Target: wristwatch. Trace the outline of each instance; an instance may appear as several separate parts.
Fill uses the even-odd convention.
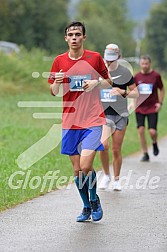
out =
[[[125,98],[128,94],[126,90],[123,91],[125,91],[123,95],[121,95]]]

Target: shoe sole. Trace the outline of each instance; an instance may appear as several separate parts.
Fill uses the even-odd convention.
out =
[[[103,218],[103,214],[100,218],[95,220],[92,218],[92,221],[96,222],[101,220]]]
[[[123,189],[113,189],[113,191],[121,191]]]
[[[153,156],[157,156],[159,153],[158,151],[157,153],[152,153],[155,155]]]
[[[109,187],[110,181],[106,187],[100,187],[100,184],[98,188],[100,190],[105,190]]]
[[[100,187],[97,189],[101,190],[105,190],[109,187],[105,188],[100,188]]]

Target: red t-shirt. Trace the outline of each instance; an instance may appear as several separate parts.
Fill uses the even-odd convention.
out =
[[[140,72],[135,75],[134,79],[139,91],[139,96],[137,99],[136,108],[136,112],[143,114],[148,114],[155,113],[155,104],[159,102],[158,97],[158,89],[162,89],[163,87],[163,85],[160,74],[154,70],[149,73],[145,74],[144,74]]]
[[[109,78],[107,69],[101,56],[99,53],[90,51],[88,50],[84,50],[84,54],[80,59],[76,60],[70,59],[67,52],[56,57],[53,63],[48,81],[51,85],[54,81],[55,73],[61,70],[65,73],[63,84],[63,109],[62,128],[66,129],[70,129],[88,128],[94,126],[99,126],[105,124],[105,118],[101,102],[100,101],[100,92],[98,87],[94,88],[91,92],[84,92],[82,89],[82,83],[84,79],[88,79],[97,80],[101,77],[105,79]]]

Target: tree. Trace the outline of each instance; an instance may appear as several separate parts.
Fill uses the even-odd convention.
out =
[[[133,41],[132,36],[133,24],[128,18],[127,5],[126,1],[122,0],[81,0],[78,6],[78,12],[77,19],[83,21],[86,25],[88,38],[86,42],[87,46],[91,49],[96,50],[103,53],[105,45],[111,43],[115,43],[119,45],[122,51],[122,55],[125,57],[134,55],[135,42]]]
[[[38,47],[46,49],[52,52],[59,51],[59,53],[65,49],[66,44],[62,45],[62,39],[64,36],[64,28],[68,21],[67,13],[67,9],[68,1],[64,0],[49,0],[45,1],[37,0],[0,0],[0,28],[1,40],[6,40],[25,45],[29,49],[33,47]]]
[[[151,55],[154,61],[154,64],[162,69],[166,69],[167,61],[167,28],[166,30],[167,24],[167,0],[165,0],[160,4],[158,4],[151,10],[150,17],[146,24],[146,40],[148,53]]]

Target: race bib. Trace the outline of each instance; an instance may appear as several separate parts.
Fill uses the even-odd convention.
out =
[[[82,87],[84,80],[91,80],[91,74],[87,74],[85,75],[79,75],[69,76],[70,82],[70,91],[84,91],[84,89]]]
[[[153,84],[149,83],[150,84],[143,83],[141,84],[139,84],[138,88],[139,86],[139,93],[142,94],[152,94],[153,86]]]
[[[117,100],[117,96],[115,95],[111,95],[110,93],[111,89],[101,89],[100,92],[101,102],[116,102]]]

